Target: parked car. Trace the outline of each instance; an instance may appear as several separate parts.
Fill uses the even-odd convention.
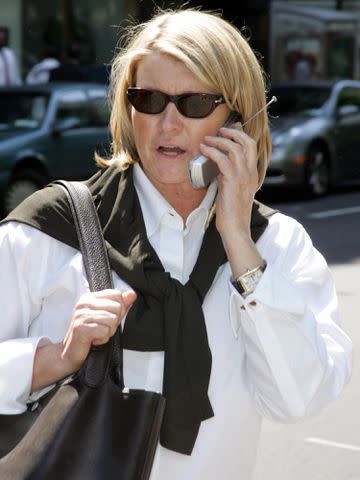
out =
[[[271,95],[277,96],[278,101],[269,108],[273,150],[264,185],[281,185],[305,187],[312,195],[323,195],[333,186],[360,180],[360,81],[341,80],[332,82],[302,83],[283,84],[272,87]]]
[[[0,203],[2,214],[6,214],[26,197],[55,178],[72,179],[84,179],[96,171],[94,156],[95,149],[102,155],[109,150],[110,140],[108,127],[109,111],[107,100],[107,87],[98,83],[52,83],[36,86],[0,88]]]

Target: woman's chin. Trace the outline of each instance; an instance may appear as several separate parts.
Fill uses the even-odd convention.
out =
[[[179,162],[176,164],[168,165],[159,165],[160,168],[157,169],[157,176],[162,183],[170,184],[174,184],[183,183],[189,182],[189,175],[188,170],[187,163]]]

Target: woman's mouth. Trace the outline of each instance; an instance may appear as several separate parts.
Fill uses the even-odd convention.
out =
[[[174,157],[182,154],[186,152],[185,151],[179,147],[175,146],[159,146],[158,149],[159,152],[167,156],[174,156]]]

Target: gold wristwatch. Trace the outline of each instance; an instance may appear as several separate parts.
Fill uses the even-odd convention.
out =
[[[251,270],[249,270],[240,276],[232,282],[233,285],[241,295],[246,296],[254,291],[261,278],[266,267],[266,261],[264,260],[262,264]]]

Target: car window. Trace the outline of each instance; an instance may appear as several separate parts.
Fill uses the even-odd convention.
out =
[[[56,120],[58,121],[62,121],[66,119],[72,119],[76,120],[76,128],[93,127],[100,127],[107,126],[109,122],[109,117],[110,113],[105,90],[103,89],[94,89],[87,91],[88,96],[82,91],[67,92],[60,98],[60,102],[57,109]]]
[[[339,94],[337,106],[339,107],[342,106],[352,106],[357,107],[358,110],[360,110],[360,89],[352,88],[344,88]]]
[[[69,119],[76,119],[76,128],[82,128],[86,127],[91,126],[92,122],[91,119],[91,115],[89,105],[89,103],[86,99],[82,101],[68,102],[59,104],[56,115],[56,121],[61,121]]]
[[[39,128],[43,122],[47,109],[49,99],[48,95],[31,92],[0,92],[0,131],[7,130],[30,129],[30,130]]]

